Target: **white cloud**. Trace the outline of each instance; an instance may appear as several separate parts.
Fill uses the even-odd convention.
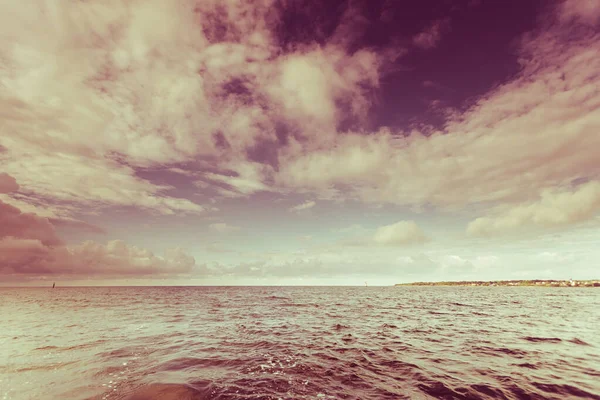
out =
[[[316,204],[316,202],[311,200],[308,200],[295,206],[289,208],[289,211],[296,212],[298,212],[306,210],[313,208]]]
[[[481,98],[464,114],[451,117],[444,131],[425,136],[415,132],[338,132],[343,117],[365,118],[387,55],[364,49],[348,52],[343,33],[323,45],[298,46],[287,52],[278,47],[273,33],[280,19],[269,0],[256,3],[204,1],[195,5],[185,2],[170,8],[155,0],[148,3],[106,1],[38,5],[25,1],[0,13],[7,31],[1,56],[5,62],[0,72],[5,94],[0,100],[3,121],[2,160],[7,172],[18,179],[29,195],[72,205],[79,212],[102,206],[133,206],[164,213],[201,212],[207,207],[167,195],[172,188],[138,176],[141,167],[171,168],[184,176],[204,178],[196,184],[201,191],[213,184],[221,195],[229,197],[249,196],[262,191],[311,192],[315,198],[356,198],[366,202],[386,202],[417,207],[428,205],[447,208],[473,204],[519,203],[534,200],[542,191],[578,179],[598,179],[600,168],[595,150],[600,145],[597,83],[599,36],[590,28],[574,38],[554,26],[537,35],[524,36],[520,50],[522,73]],[[557,9],[558,16],[595,16],[594,2],[570,0]],[[414,40],[418,46],[435,47],[449,21],[436,21]],[[339,30],[346,33],[359,18],[355,10],[349,10]],[[203,160],[201,171],[183,169],[186,162]],[[281,123],[289,129],[285,136],[277,132]],[[157,30],[155,20],[163,21]]]
[[[172,214],[176,212],[193,213],[202,213],[206,208],[187,199],[173,197],[163,194],[171,187],[164,185],[157,185],[138,177],[135,170],[118,162],[96,157],[91,158],[73,154],[41,152],[27,153],[27,147],[14,153],[22,155],[18,158],[10,159],[5,163],[5,169],[18,180],[22,190],[58,202],[68,202],[86,213],[91,206],[97,207],[110,206],[133,206],[165,214]]]
[[[600,211],[600,182],[593,181],[583,184],[574,190],[546,190],[542,192],[539,200],[531,202],[519,204],[503,210],[495,215],[478,218],[470,223],[467,228],[467,233],[476,236],[484,236],[514,232],[524,228],[547,228],[563,226],[574,224],[589,220]]]
[[[196,190],[217,192],[224,197],[243,197],[266,191],[300,195],[313,199],[291,208],[295,211],[310,209],[321,199],[357,199],[366,203],[453,209],[467,205],[483,213],[468,226],[469,234],[492,235],[528,228],[546,229],[595,220],[599,210],[600,160],[600,94],[597,89],[600,69],[597,1],[567,0],[556,6],[558,24],[547,23],[542,31],[524,36],[519,49],[520,74],[476,100],[466,112],[449,115],[443,132],[401,132],[383,128],[373,132],[340,132],[346,119],[365,121],[389,54],[354,48],[352,27],[359,16],[348,11],[333,39],[317,44],[280,49],[275,36],[280,17],[272,0],[245,2],[208,0],[167,5],[161,1],[47,2],[26,1],[0,4],[0,21],[6,33],[0,38],[0,117],[3,121],[0,133],[0,203],[3,221],[1,237],[5,260],[23,271],[76,270],[78,262],[95,253],[94,272],[106,267],[111,271],[186,271],[194,264],[180,253],[162,257],[120,242],[63,247],[48,219],[103,212],[106,207],[129,207],[164,214],[203,212],[209,208],[177,195],[181,188],[165,184],[160,172],[175,171],[182,186],[196,179]],[[389,257],[373,261],[363,255],[324,252],[317,255],[286,257],[278,261],[280,275],[323,269],[319,274],[370,267],[389,272]],[[426,236],[414,222],[404,221],[363,233],[367,249],[358,247],[352,251],[386,251],[386,246],[423,242]],[[416,47],[433,48],[439,44],[448,21],[437,21],[412,40]],[[448,251],[446,265],[497,266],[493,258],[476,259]],[[241,228],[218,222],[209,228],[223,234]],[[240,266],[240,271],[264,271],[261,266]],[[586,22],[573,31],[567,29],[572,22]],[[576,187],[570,191],[555,188]]]
[[[34,239],[19,239],[10,237],[0,238],[0,273],[38,275],[48,275],[100,277],[118,277],[127,276],[131,277],[188,274],[192,272],[195,264],[194,258],[186,254],[182,249],[176,248],[167,250],[163,256],[158,256],[146,249],[130,245],[118,240],[109,241],[106,245],[91,241],[87,241],[75,246],[46,246],[41,241]]]
[[[564,0],[559,6],[559,19],[564,22],[568,22],[574,19],[578,22],[582,21],[593,25],[600,21],[600,1],[596,0]]]
[[[421,243],[427,240],[426,236],[414,221],[401,221],[393,224],[380,227],[377,229],[373,237],[373,241],[377,244],[384,245],[404,245],[408,244]]]
[[[487,209],[500,204],[516,204],[534,201],[544,191],[583,180],[598,181],[600,174],[600,159],[597,154],[600,143],[600,94],[597,90],[598,74],[600,70],[600,36],[591,30],[585,30],[576,38],[565,38],[561,29],[523,38],[521,50],[522,71],[515,79],[500,86],[483,96],[465,113],[450,117],[444,132],[433,132],[426,136],[416,132],[406,132],[407,137],[383,129],[368,135],[350,133],[337,136],[332,144],[309,152],[288,152],[282,157],[275,181],[278,186],[320,194],[336,191],[338,196],[357,198],[365,202],[384,202],[415,207],[425,205],[445,209],[455,209],[469,205]]]
[[[312,137],[314,141],[328,140],[335,132],[340,117],[338,106],[344,103],[357,118],[364,116],[368,107],[370,90],[378,85],[380,56],[371,50],[347,51],[340,42],[282,52],[273,36],[280,20],[271,0],[254,2],[184,1],[172,7],[155,0],[147,2],[64,2],[39,4],[32,0],[26,0],[17,6],[0,6],[0,22],[7,32],[0,40],[2,96],[0,100],[0,111],[3,121],[2,133],[3,165],[32,194],[54,200],[82,203],[81,211],[89,210],[88,203],[95,200],[110,206],[137,206],[163,212],[201,212],[202,206],[167,196],[164,187],[136,175],[141,168],[179,166],[200,159],[213,163],[206,177],[221,187],[221,194],[232,197],[245,196],[269,189],[269,171],[262,156],[277,161],[276,149],[256,153],[257,163],[247,155],[261,146],[277,145],[276,125],[282,123],[294,128],[298,136]],[[287,141],[291,148],[300,143],[291,135]],[[217,173],[225,169],[233,173]]]
[[[273,190],[264,183],[271,171],[270,167],[259,163],[251,162],[240,162],[238,163],[225,165],[232,173],[227,175],[214,173],[206,173],[205,178],[211,181],[224,185],[225,186],[218,189],[219,193],[226,197],[238,197],[245,196],[260,192]],[[204,181],[197,181],[196,184],[202,186],[206,184]]]

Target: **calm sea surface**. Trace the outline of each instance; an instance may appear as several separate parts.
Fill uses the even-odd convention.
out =
[[[597,288],[421,287],[332,287],[58,288],[0,289],[0,399],[401,399],[406,398],[477,399],[482,398],[543,399],[587,398],[600,400],[600,292]]]

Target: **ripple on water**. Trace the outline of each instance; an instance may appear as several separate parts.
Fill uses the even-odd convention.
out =
[[[553,337],[539,337],[525,336],[527,337],[523,337],[523,339],[529,342],[536,343],[559,343],[563,341],[559,338]]]
[[[9,320],[7,339],[0,348],[0,359],[11,361],[0,368],[0,396],[16,400],[39,398],[74,400],[89,398],[96,400],[204,399],[208,400],[261,399],[354,399],[366,400],[428,398],[454,399],[503,398],[517,399],[576,398],[598,399],[600,377],[597,328],[600,291],[563,291],[559,297],[545,297],[548,291],[523,288],[459,288],[406,288],[109,288],[63,289],[49,298],[42,291],[0,293],[11,305],[11,313],[20,316]],[[61,319],[45,319],[49,306]],[[1,383],[11,382],[11,389],[4,389]],[[20,345],[32,350],[19,352]]]

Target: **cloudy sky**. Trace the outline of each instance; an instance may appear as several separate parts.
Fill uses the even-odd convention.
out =
[[[0,2],[0,285],[45,284],[169,284],[216,285],[305,284],[384,285],[421,280],[567,278],[599,278],[600,237],[600,0],[426,0],[404,1],[382,0],[181,0],[24,0]]]

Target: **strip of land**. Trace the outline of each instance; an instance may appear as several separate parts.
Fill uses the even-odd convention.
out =
[[[418,282],[397,284],[394,286],[525,286],[548,287],[600,287],[600,280],[501,280],[497,281],[454,281],[432,282]]]

